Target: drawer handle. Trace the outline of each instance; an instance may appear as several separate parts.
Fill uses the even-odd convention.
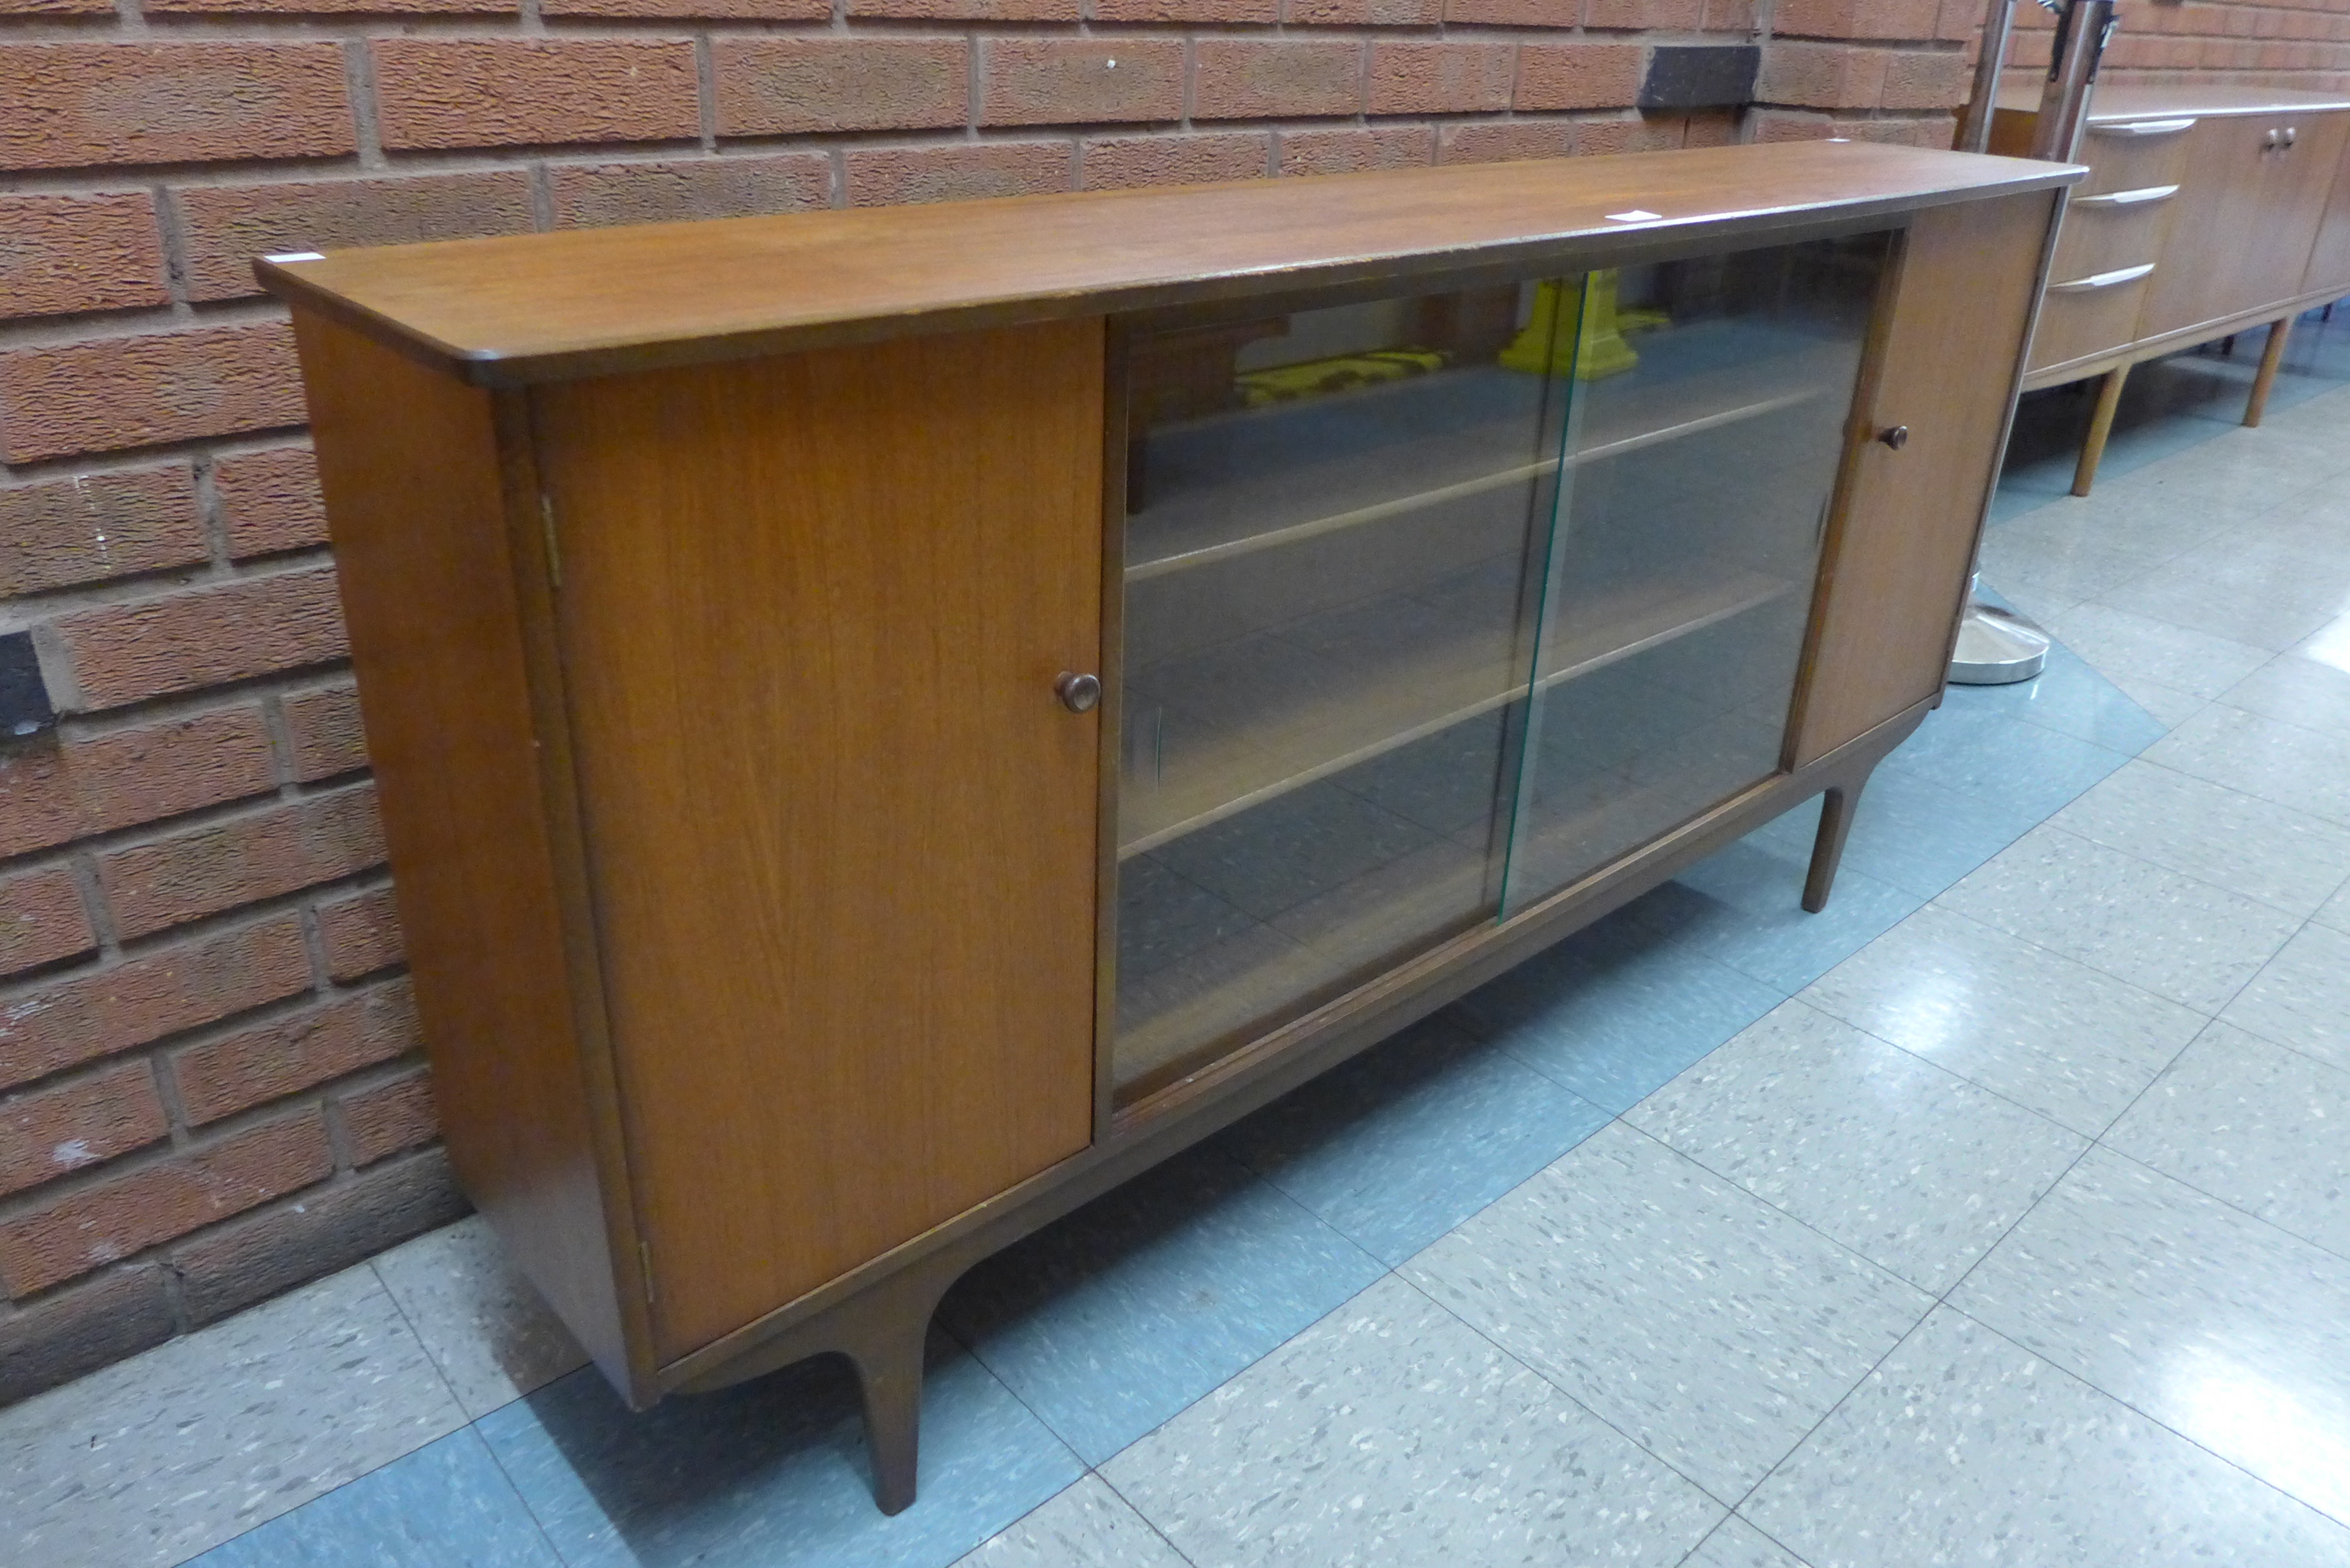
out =
[[[2149,263],[2049,286],[2049,292],[2088,292],[2112,287],[2145,277],[2156,269],[2156,264]]]
[[[1876,439],[1884,445],[1894,452],[1899,452],[1905,448],[1910,438],[1910,429],[1905,425],[1896,425],[1880,431]]]
[[[2126,207],[2166,200],[2176,194],[2180,188],[2177,183],[2074,198],[2072,204],[2076,207],[2092,206]]]
[[[2198,122],[2193,117],[2116,124],[2092,124],[2088,128],[2092,134],[2137,138],[2148,138],[2178,134],[2191,129]]]
[[[1063,705],[1074,713],[1082,713],[1091,711],[1099,703],[1102,694],[1102,685],[1097,676],[1088,673],[1062,672],[1055,680],[1055,691]]]

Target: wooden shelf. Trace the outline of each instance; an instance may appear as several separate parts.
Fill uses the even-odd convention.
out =
[[[1121,1097],[1134,1099],[1223,1055],[1239,1041],[1334,999],[1395,958],[1501,913],[1500,864],[1481,837],[1448,840],[1394,861],[1119,988],[1123,1003],[1114,1050],[1114,1072]],[[1647,781],[1612,774],[1605,794],[1582,809],[1540,822],[1515,847],[1507,868],[1512,887],[1527,879],[1537,899],[1663,833],[1754,781],[1752,777],[1693,783],[1679,776]]]
[[[1480,368],[1367,389],[1277,412],[1256,410],[1219,415],[1168,433],[1177,442],[1211,436],[1237,421],[1253,425],[1244,447],[1255,450],[1274,428],[1348,416],[1369,427],[1410,426],[1419,412],[1439,421],[1464,401],[1499,408],[1461,432],[1384,441],[1375,452],[1342,456],[1262,477],[1209,481],[1128,517],[1128,585],[1231,560],[1533,482],[1559,472],[1560,459],[1532,454],[1542,379],[1497,368]],[[1708,323],[1678,335],[1733,361],[1723,368],[1626,383],[1577,385],[1586,412],[1568,466],[1586,465],[1850,391],[1854,365],[1849,346],[1789,343],[1792,336]],[[1781,351],[1754,360],[1743,339],[1774,337]],[[1291,438],[1289,450],[1312,450],[1312,441]],[[1263,466],[1241,461],[1243,473],[1263,476]],[[1250,524],[1235,534],[1235,516]]]
[[[1307,691],[1297,700],[1315,710],[1311,722],[1288,721],[1277,705],[1299,683],[1274,670],[1249,694],[1262,696],[1253,711],[1237,711],[1222,727],[1203,730],[1154,789],[1128,786],[1122,792],[1119,856],[1127,858],[1464,722],[1794,593],[1800,585],[1783,578],[1742,570],[1699,587],[1665,593],[1631,588],[1576,611],[1589,628],[1553,639],[1534,677],[1496,675],[1510,655],[1485,629],[1394,648],[1383,669],[1334,696]],[[1311,659],[1284,645],[1272,651],[1284,658]]]

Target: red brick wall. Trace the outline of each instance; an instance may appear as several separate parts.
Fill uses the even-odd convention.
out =
[[[2124,0],[2119,8],[2120,26],[2104,63],[2104,78],[2126,84],[2224,78],[2257,85],[2322,90],[2350,89],[2350,0]],[[2017,10],[2018,34],[2013,59],[2019,64],[2046,67],[2053,36],[2053,19],[2035,4],[2023,0]]]
[[[249,280],[254,254],[621,222],[1829,134],[1946,143],[1981,0],[0,0],[0,630],[34,629],[62,720],[56,735],[0,753],[0,1401],[118,1355],[354,1259],[457,1210],[434,1135],[286,325]],[[1642,116],[1628,108],[1655,42],[1763,40],[1762,106],[1748,115]]]

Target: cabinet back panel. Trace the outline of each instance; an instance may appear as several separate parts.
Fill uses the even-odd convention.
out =
[[[2054,198],[2045,192],[1921,213],[1909,231],[1884,338],[1865,377],[1837,516],[1832,524],[1808,680],[1797,715],[1794,765],[1805,764],[1941,690],[1951,638],[2012,397],[2014,372],[2031,315]],[[1897,424],[1911,433],[1899,452],[1872,438]]]
[[[1071,714],[1054,695],[1057,672],[1098,669],[1103,341],[1097,319],[892,343],[546,387],[533,396],[560,550],[562,634],[616,1054],[629,1107],[632,1178],[654,1268],[657,1353],[668,1360],[741,1325],[1084,1147],[1092,1115],[1098,713]]]

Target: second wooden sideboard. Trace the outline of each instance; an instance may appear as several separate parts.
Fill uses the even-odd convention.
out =
[[[2103,376],[2098,402],[2076,471],[2074,494],[2089,493],[2129,371],[2137,363],[2265,324],[2271,327],[2246,413],[2247,425],[2258,425],[2295,315],[2350,294],[2350,97],[2217,86],[2100,87],[2092,101],[2079,158],[2092,171],[2068,202],[2024,385],[2032,390]],[[2003,95],[1992,126],[1992,151],[2021,156],[2030,145],[2038,115],[2020,91]]]

